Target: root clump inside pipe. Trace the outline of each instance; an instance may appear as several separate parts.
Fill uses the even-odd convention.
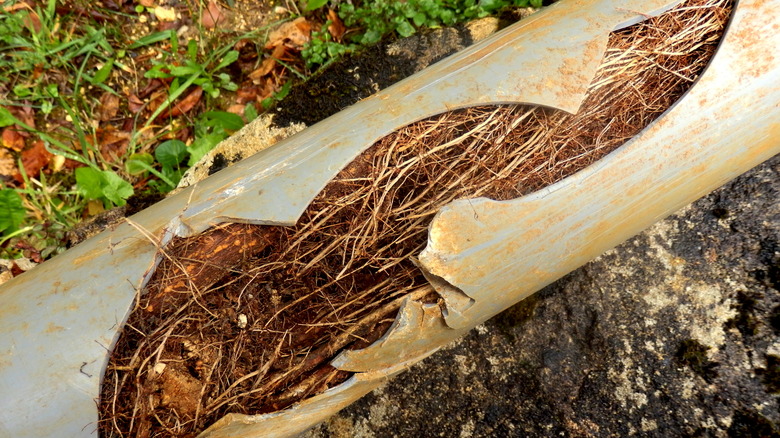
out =
[[[579,112],[574,115],[553,109],[521,105],[478,107],[448,112],[404,127],[374,143],[336,176],[310,205],[294,227],[223,224],[190,238],[176,238],[160,251],[162,259],[130,317],[115,348],[104,379],[100,405],[100,430],[103,436],[192,437],[228,412],[258,414],[282,409],[345,381],[352,374],[332,368],[328,363],[343,349],[362,349],[378,339],[389,328],[403,298],[412,294],[417,299],[435,303],[438,298],[412,260],[426,245],[428,223],[440,208],[455,199],[479,197],[507,200],[531,193],[583,169],[629,140],[670,107],[690,87],[713,56],[733,6],[730,0],[688,0],[658,17],[612,33],[602,63]]]

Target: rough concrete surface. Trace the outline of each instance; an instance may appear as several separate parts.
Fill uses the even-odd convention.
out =
[[[433,436],[460,437],[517,436],[625,437],[778,436],[780,371],[780,155],[642,233],[477,328],[470,335],[438,353],[309,432],[305,437],[410,437]]]

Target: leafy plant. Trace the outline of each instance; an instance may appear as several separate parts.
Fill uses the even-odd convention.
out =
[[[310,42],[305,46],[301,53],[302,58],[306,61],[307,68],[314,68],[318,66],[324,67],[327,64],[348,52],[353,50],[359,46],[356,44],[344,44],[333,41],[332,37],[328,29],[332,22],[329,19],[322,27],[320,31],[313,31]]]
[[[98,155],[90,152],[90,144],[81,128],[81,123],[74,124],[82,149],[81,153],[74,150],[61,141],[47,133],[39,131],[14,117],[7,109],[0,107],[0,126],[15,124],[28,131],[36,134],[43,140],[50,144],[47,148],[50,152],[73,160],[86,166],[75,170],[77,190],[86,200],[100,200],[104,201],[105,208],[124,205],[126,199],[133,195],[133,187],[112,170],[103,170],[99,164],[87,157]],[[78,117],[66,101],[61,99],[61,103],[72,117]],[[22,172],[26,184],[30,182],[27,175]]]
[[[175,139],[166,141],[158,145],[153,156],[145,152],[131,155],[125,164],[127,172],[132,175],[143,175],[149,173],[159,178],[149,182],[149,186],[159,192],[164,193],[170,191],[177,186],[185,171],[197,162],[220,142],[244,126],[244,121],[240,116],[222,111],[210,111],[201,115],[195,123],[195,140],[188,147],[184,142]]]
[[[26,213],[22,203],[22,199],[16,191],[12,189],[2,189],[0,192],[0,235],[4,236],[12,233],[16,231],[22,223],[26,215]]]
[[[104,202],[104,207],[107,209],[115,205],[120,206],[124,205],[126,201],[134,192],[132,185],[120,177],[115,172],[108,170],[100,170],[90,167],[83,167],[75,169],[75,176],[79,191],[87,200],[100,200]]]

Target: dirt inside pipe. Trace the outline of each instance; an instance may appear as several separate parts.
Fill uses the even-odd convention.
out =
[[[665,14],[611,34],[607,51],[580,111],[575,115],[552,109],[521,105],[478,107],[450,112],[405,126],[375,143],[345,168],[314,200],[294,227],[222,224],[194,237],[175,239],[161,251],[162,261],[136,305],[113,352],[104,380],[100,403],[100,431],[102,436],[193,437],[228,412],[254,414],[281,410],[346,380],[352,374],[332,368],[328,362],[344,349],[362,349],[380,337],[391,324],[403,297],[414,294],[417,299],[435,303],[438,299],[412,260],[426,245],[428,224],[439,208],[456,199],[481,196],[502,200],[517,198],[572,175],[622,145],[665,111],[690,87],[709,62],[724,31],[732,6],[731,0],[688,0]]]

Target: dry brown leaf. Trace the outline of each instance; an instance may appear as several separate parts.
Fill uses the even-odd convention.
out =
[[[163,89],[158,89],[152,93],[148,100],[147,105],[147,110],[153,113],[162,105],[163,105],[167,98],[168,94],[167,90]]]
[[[143,89],[137,91],[137,96],[142,99],[148,97],[154,92],[167,85],[166,83],[159,79],[151,79]]]
[[[126,153],[129,140],[131,136],[129,132],[119,130],[112,126],[109,125],[104,127],[99,127],[96,131],[96,135],[101,155],[106,161],[113,162],[117,161],[118,158]]]
[[[35,113],[29,102],[25,101],[24,105],[20,107],[16,107],[10,111],[21,121],[25,124],[35,129]],[[24,133],[21,134],[24,136]]]
[[[175,117],[181,115],[189,111],[199,102],[203,92],[202,87],[195,87],[193,91],[183,98],[175,103],[167,110],[160,114],[160,118]]]
[[[229,112],[243,117],[246,106],[246,105],[242,104],[233,104],[227,108],[227,112]]]
[[[214,0],[210,0],[208,5],[201,18],[201,23],[205,28],[210,29],[214,28],[220,24],[225,21],[226,18],[223,12],[221,7]]]
[[[104,92],[99,99],[100,105],[98,109],[98,120],[103,121],[107,121],[113,119],[117,115],[119,107],[119,97],[112,93]]]
[[[312,25],[303,17],[300,17],[291,22],[287,22],[283,24],[269,34],[268,42],[266,48],[271,48],[282,45],[286,45],[297,50],[301,50],[310,39]]]
[[[38,64],[34,67],[32,75],[33,79],[36,79],[40,78],[44,71],[43,66],[43,64]]]
[[[236,95],[236,104],[244,104],[255,100],[258,94],[259,87],[255,85],[244,84],[237,90]]]
[[[27,8],[30,9],[30,6],[23,2],[19,2],[3,8],[3,11],[7,13],[16,11],[18,10]]]
[[[16,151],[21,151],[24,147],[25,143],[24,138],[20,133],[17,126],[13,125],[5,128],[2,132],[2,146],[9,149]]]
[[[255,83],[258,83],[261,78],[266,75],[270,73],[277,64],[277,60],[282,58],[285,53],[285,48],[283,44],[278,46],[274,47],[272,54],[268,58],[263,61],[258,69],[249,74],[249,78]]]
[[[89,217],[102,213],[105,209],[102,201],[96,200],[92,200],[87,203],[87,213]]]
[[[157,30],[160,31],[177,30],[180,26],[180,21],[176,20],[177,21],[159,21],[156,27]]]
[[[37,178],[39,173],[49,162],[53,156],[45,147],[43,141],[39,140],[34,142],[33,146],[21,152],[21,156],[22,166],[27,176],[30,177]],[[14,176],[18,183],[23,183],[24,179],[22,178],[21,171]]]
[[[128,109],[134,114],[136,114],[142,110],[144,106],[144,102],[140,98],[134,94],[130,94],[127,98],[128,102]]]
[[[344,24],[340,18],[334,10],[328,8],[328,20],[332,21],[328,28],[329,32],[335,41],[341,42],[342,38],[346,32],[346,28]]]
[[[11,177],[17,173],[16,162],[13,156],[9,150],[4,148],[0,148],[0,181]]]
[[[22,20],[25,26],[34,30],[36,33],[41,31],[42,26],[40,18],[35,11],[30,10],[27,14],[24,15]]]
[[[154,7],[155,3],[155,1],[153,0],[139,0],[139,4],[140,4],[145,7],[148,8]]]
[[[280,87],[273,77],[267,77],[264,84],[262,84],[262,88],[258,90],[257,96],[255,102],[261,103],[265,99],[272,96]],[[285,76],[282,76],[277,79],[282,80]]]

